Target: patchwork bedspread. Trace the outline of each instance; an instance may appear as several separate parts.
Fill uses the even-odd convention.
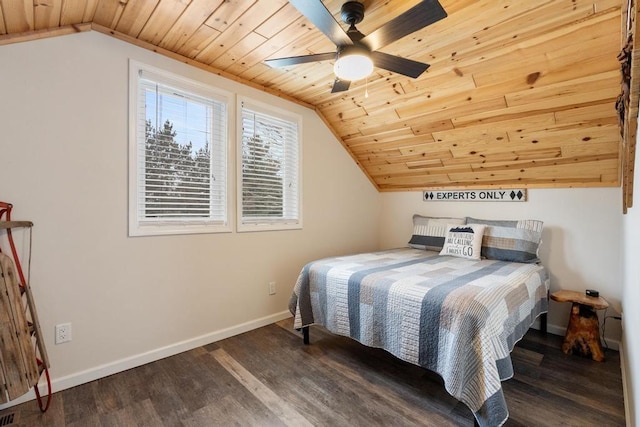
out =
[[[299,328],[313,324],[320,324],[333,333],[353,338],[365,345],[384,349],[401,359],[428,369],[442,376],[447,391],[470,408],[481,426],[500,426],[509,417],[500,382],[513,376],[510,352],[517,341],[521,339],[538,315],[547,311],[548,274],[541,265],[487,260],[478,261],[439,255],[435,252],[405,248],[325,259],[308,263],[300,273],[288,307],[294,316],[294,327]]]

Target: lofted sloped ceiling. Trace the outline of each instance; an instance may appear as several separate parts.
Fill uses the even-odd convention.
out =
[[[459,187],[551,187],[618,186],[620,182],[620,137],[615,101],[620,91],[620,67],[616,58],[621,48],[626,12],[625,0],[440,0],[449,17],[382,48],[384,52],[431,64],[429,70],[415,80],[377,68],[367,81],[353,82],[348,92],[330,94],[334,78],[331,61],[273,69],[263,63],[265,59],[334,51],[334,45],[285,0],[0,0],[0,45],[90,29],[97,30],[314,108],[380,191]],[[416,4],[419,0],[363,0],[367,14],[357,28],[366,35]],[[342,0],[324,0],[325,4],[339,22]]]

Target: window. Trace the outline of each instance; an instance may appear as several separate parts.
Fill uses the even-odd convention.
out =
[[[300,146],[301,120],[300,116],[241,98],[239,102],[240,140],[238,158],[239,163],[238,180],[238,231],[267,230],[301,228],[300,195]]]
[[[221,92],[171,74],[132,62],[130,75],[131,93],[130,182],[129,234],[133,236],[142,235],[195,233],[229,231],[227,162],[228,150],[228,96]]]

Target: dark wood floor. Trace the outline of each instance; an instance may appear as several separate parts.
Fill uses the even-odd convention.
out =
[[[349,339],[332,335],[317,327],[311,327],[311,345],[304,346],[299,335],[292,331],[290,319],[55,394],[49,411],[41,415],[34,401],[0,411],[0,426],[247,426],[472,426],[474,421],[469,410],[446,393],[439,376],[401,361],[381,350],[366,348]],[[624,426],[624,414],[619,355],[614,351],[606,351],[607,361],[600,363],[574,356],[566,356],[560,352],[561,337],[541,334],[532,329],[512,352],[516,375],[502,384],[511,415],[505,426]]]

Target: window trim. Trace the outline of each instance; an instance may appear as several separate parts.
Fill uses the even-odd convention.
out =
[[[257,101],[251,98],[238,95],[236,103],[236,132],[237,136],[236,153],[236,228],[237,232],[247,232],[303,229],[302,183],[303,147],[303,120],[301,114],[275,107],[265,103]],[[243,222],[243,194],[242,158],[243,140],[242,114],[245,103],[252,109],[278,118],[297,123],[297,164],[297,220],[266,220],[259,222]]]
[[[234,100],[234,94],[175,73],[167,71],[130,59],[129,64],[129,153],[128,165],[129,171],[128,180],[129,194],[128,217],[128,233],[129,237],[140,236],[221,233],[233,232],[234,217],[231,210],[235,204],[233,186],[233,158],[235,151],[233,145],[233,140],[235,120],[233,116],[235,111]],[[138,151],[138,119],[137,114],[139,106],[139,78],[140,72],[146,72],[159,77],[163,83],[175,85],[178,89],[193,93],[199,96],[210,96],[227,104],[226,133],[226,169],[225,173],[226,183],[225,195],[226,201],[225,211],[226,219],[224,223],[213,223],[203,219],[185,220],[158,221],[154,223],[141,223],[137,215],[140,208],[138,194],[138,181],[140,171],[138,167],[139,158]]]

